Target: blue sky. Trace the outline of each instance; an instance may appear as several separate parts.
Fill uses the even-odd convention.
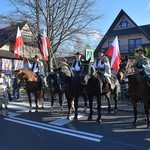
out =
[[[141,25],[150,24],[150,0],[96,0],[96,2],[94,10],[99,14],[103,14],[103,19],[97,21],[91,26],[94,28],[99,30],[102,35],[104,35],[122,8],[133,20],[137,25]],[[0,13],[6,13],[10,8],[10,6],[8,4],[8,0],[1,0],[0,3]]]
[[[94,31],[98,32],[96,34],[92,34],[91,37],[87,37],[87,40],[89,40],[92,46],[94,49],[99,42],[101,38],[101,36],[99,36],[99,32],[102,35],[104,35],[107,31],[122,8],[125,11],[137,25],[143,25],[150,24],[150,0],[96,0],[96,3],[94,9],[92,9],[96,12],[94,13],[103,14],[103,18],[99,20],[98,20],[92,24],[93,31]],[[1,0],[0,3],[0,13],[6,13],[10,8],[10,6],[8,4],[8,0]],[[92,36],[92,41],[91,39]]]
[[[100,31],[101,34],[105,34],[108,29],[111,25],[116,17],[122,8],[125,11],[137,25],[143,25],[150,24],[150,0],[96,0],[96,4],[95,8],[98,13],[102,14],[103,13],[104,15],[102,20],[96,22],[93,26],[95,25],[96,29],[98,27]]]

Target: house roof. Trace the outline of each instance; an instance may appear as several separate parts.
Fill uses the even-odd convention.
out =
[[[139,26],[126,14],[124,10],[121,10],[116,18],[106,33],[97,47],[95,51],[96,51],[102,47],[105,42],[106,42],[108,38],[117,36],[126,35],[130,34],[143,33],[148,40],[150,40],[150,25],[147,25]],[[124,29],[117,30],[113,30],[123,15],[125,15],[132,23],[135,27]]]
[[[6,44],[11,41],[14,41],[16,37],[17,31],[18,26],[21,30],[22,28],[27,22],[25,20],[24,22],[14,23],[9,26],[8,26],[4,28],[0,29],[0,47],[4,46]]]
[[[2,50],[0,50],[0,58],[6,58],[10,59],[14,58],[14,54],[10,51]]]

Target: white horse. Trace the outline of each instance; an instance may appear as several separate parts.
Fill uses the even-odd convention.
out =
[[[5,85],[1,84],[0,87],[0,114],[3,115],[3,104],[5,109],[5,114],[8,115],[8,108],[7,110],[8,106],[7,108],[8,102],[8,98],[9,100],[8,94],[8,90],[7,85]]]

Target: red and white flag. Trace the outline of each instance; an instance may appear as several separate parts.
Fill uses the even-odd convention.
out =
[[[46,34],[45,30],[44,29],[43,33],[41,47],[41,51],[43,55],[44,60],[48,61],[48,47],[50,47],[50,42]]]
[[[116,71],[120,70],[119,69],[119,65],[121,61],[119,49],[119,45],[118,38],[117,35],[111,45],[106,52],[106,55],[110,57],[111,57],[111,68],[115,70]]]
[[[22,45],[23,47],[23,41],[19,27],[18,27],[17,31],[16,42],[15,40],[14,51],[14,56],[15,58],[19,58],[19,50]]]

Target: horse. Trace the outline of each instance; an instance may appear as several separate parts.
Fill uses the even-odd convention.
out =
[[[0,112],[2,116],[3,114],[3,104],[5,108],[5,112],[7,116],[8,114],[8,109],[7,104],[8,106],[8,100],[9,98],[7,85],[2,85],[1,83],[0,88]]]
[[[140,100],[141,101],[144,103],[144,108],[147,120],[147,128],[149,128],[149,117],[150,101],[150,87],[145,80],[141,75],[142,74],[136,73],[132,74],[127,76],[128,80],[128,91],[133,107],[134,114],[134,118],[133,125],[136,126],[137,126],[137,104]]]
[[[132,102],[134,116],[133,127],[136,127],[137,125],[137,103],[140,101],[144,103],[144,108],[147,120],[147,129],[149,126],[149,117],[150,101],[150,88],[145,79],[140,73],[131,72],[132,68],[132,64],[130,60],[128,59],[126,64],[124,64],[124,65],[126,69],[126,71],[122,72],[122,77],[119,79],[122,80],[124,76],[126,76],[128,80],[128,93],[131,100],[131,104]],[[120,71],[121,69],[123,70],[122,66],[120,66]],[[124,63],[123,61],[122,63]]]
[[[54,97],[57,93],[59,96],[59,102],[61,110],[61,114],[63,112],[62,99],[64,92],[64,90],[63,92],[61,88],[60,85],[61,87],[60,83],[61,85],[60,80],[60,75],[61,75],[60,71],[55,71],[54,69],[54,72],[50,73],[47,77],[47,81],[50,92],[51,98],[51,108],[50,112],[52,115],[53,111],[54,99]]]
[[[93,97],[95,96],[97,100],[97,104],[98,116],[96,121],[99,122],[101,122],[101,105],[102,95],[103,95],[107,98],[108,104],[108,109],[109,113],[111,111],[110,100],[111,93],[113,93],[115,104],[115,112],[117,112],[117,103],[118,97],[119,83],[116,77],[114,76],[111,77],[112,87],[112,92],[108,85],[104,86],[105,85],[103,79],[102,74],[98,73],[98,71],[94,71],[93,67],[89,60],[87,61],[84,62],[86,63],[82,63],[81,70],[81,72],[84,76],[84,83],[86,84],[87,88],[87,94],[89,102],[90,112],[89,117],[88,115],[88,120],[92,120],[93,110]]]
[[[65,80],[65,85],[64,90],[65,96],[67,100],[68,110],[67,119],[70,119],[70,116],[72,108],[76,109],[75,110],[74,120],[75,120],[79,119],[77,118],[78,114],[77,115],[78,103],[79,98],[81,95],[84,99],[84,109],[86,112],[87,104],[87,97],[85,91],[85,89],[84,84],[83,86],[80,80],[80,75],[75,75],[73,73],[71,77],[67,77],[66,75]],[[73,105],[74,103],[74,107]]]
[[[31,112],[32,108],[32,104],[31,93],[33,93],[35,98],[36,111],[37,113],[38,105],[38,101],[39,103],[42,98],[42,108],[43,106],[44,93],[44,89],[42,89],[42,87],[41,82],[38,76],[32,71],[28,69],[17,69],[19,70],[14,70],[14,72],[16,72],[18,76],[18,80],[19,84],[24,83],[25,88],[28,98],[30,106],[30,108],[29,112]]]

